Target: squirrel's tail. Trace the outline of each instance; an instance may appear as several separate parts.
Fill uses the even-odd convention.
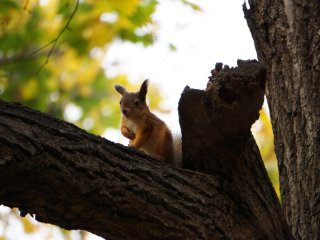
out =
[[[174,157],[174,163],[173,161],[174,166],[181,168],[182,168],[182,143],[181,134],[173,134],[173,139]]]

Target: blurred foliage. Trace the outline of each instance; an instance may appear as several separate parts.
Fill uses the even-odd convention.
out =
[[[269,115],[266,108],[262,108],[260,111],[260,117],[258,121],[253,125],[252,130],[254,136],[258,146],[259,146],[260,152],[266,168],[270,179],[274,187],[279,199],[280,199],[280,194],[279,177],[277,161],[276,156],[274,150],[274,138],[271,124]]]
[[[108,77],[108,70],[101,67],[102,60],[106,57],[110,44],[116,39],[138,43],[148,46],[154,42],[156,32],[151,16],[155,11],[157,4],[157,0],[113,0],[103,1],[85,0],[81,1],[59,0],[52,1],[46,0],[0,0],[0,97],[6,100],[19,102],[66,120],[72,121],[79,126],[100,135],[106,127],[117,127],[119,120],[118,110],[115,106],[119,102],[114,100],[113,86],[116,81],[128,86],[127,76],[123,75],[112,78]],[[78,112],[78,118],[74,119],[67,117],[71,110]]]

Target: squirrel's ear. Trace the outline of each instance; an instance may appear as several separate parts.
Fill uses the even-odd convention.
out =
[[[142,84],[140,88],[139,94],[139,98],[143,101],[145,101],[146,95],[147,94],[148,82],[150,80],[146,79]]]
[[[121,94],[122,96],[126,91],[126,89],[125,88],[121,86],[116,84],[117,85],[114,85],[115,90]]]

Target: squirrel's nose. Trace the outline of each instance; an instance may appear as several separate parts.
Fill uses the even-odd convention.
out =
[[[125,116],[128,112],[128,109],[123,109],[122,111]]]

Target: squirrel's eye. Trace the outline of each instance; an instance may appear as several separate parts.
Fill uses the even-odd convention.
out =
[[[134,103],[137,107],[139,104],[139,100],[136,99],[134,102]]]
[[[121,106],[122,101],[120,100],[119,104],[120,103]]]

